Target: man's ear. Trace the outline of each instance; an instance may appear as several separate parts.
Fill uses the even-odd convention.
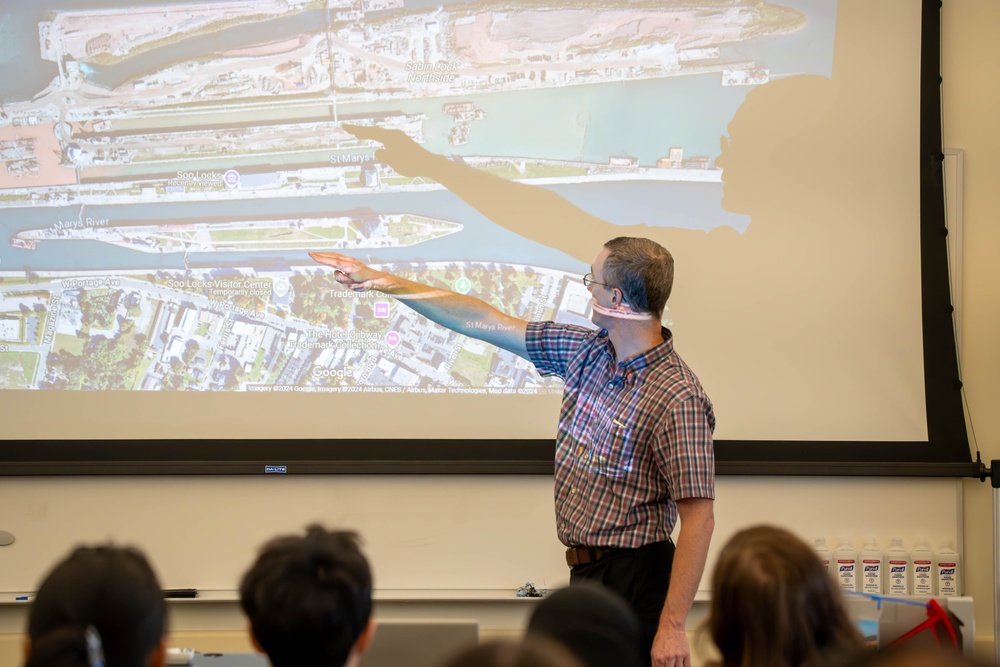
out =
[[[168,641],[166,636],[163,636],[151,653],[148,662],[149,667],[165,667],[166,661],[167,645]]]
[[[359,655],[366,651],[376,631],[376,627],[374,619],[370,618],[364,630],[362,631],[357,640],[354,647],[354,652]]]
[[[255,650],[260,653],[266,654],[266,652],[261,645],[259,641],[253,632],[252,623],[248,621],[247,624],[247,632],[252,645]]]

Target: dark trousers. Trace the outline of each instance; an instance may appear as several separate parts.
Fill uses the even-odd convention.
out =
[[[571,569],[570,584],[586,581],[598,582],[620,594],[636,611],[641,625],[643,646],[641,654],[651,665],[651,650],[668,589],[675,547],[671,540],[651,544],[635,549],[622,549],[613,551],[596,562],[576,566]]]

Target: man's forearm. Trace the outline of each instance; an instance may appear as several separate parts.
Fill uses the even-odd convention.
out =
[[[524,340],[527,322],[503,313],[477,298],[438,288],[432,287],[394,276],[387,276],[384,284],[379,286],[379,291],[393,296],[407,306],[430,320],[455,332],[489,342],[523,357],[527,356]]]
[[[676,546],[667,597],[660,621],[660,629],[680,629],[684,626],[703,574],[714,525],[714,517],[710,504],[708,512],[701,511],[682,520]]]

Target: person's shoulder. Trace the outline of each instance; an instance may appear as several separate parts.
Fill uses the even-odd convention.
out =
[[[552,320],[530,321],[528,327],[532,326],[545,330],[570,332],[580,334],[591,334],[595,335],[603,333],[603,330],[595,328],[582,326],[582,325],[557,322]]]
[[[674,350],[669,356],[665,357],[651,369],[651,380],[668,392],[674,400],[684,400],[697,397],[707,400],[708,396],[698,377],[687,363]]]
[[[545,339],[557,339],[563,341],[579,341],[581,344],[598,340],[602,334],[606,337],[606,332],[599,330],[578,325],[561,323],[547,320],[548,321],[539,321],[529,322],[528,327],[529,334]]]

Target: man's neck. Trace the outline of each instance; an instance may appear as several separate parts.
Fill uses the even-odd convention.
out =
[[[635,321],[622,320],[611,323],[607,329],[610,340],[614,348],[618,363],[645,352],[659,345],[664,342],[661,326],[658,320]]]

